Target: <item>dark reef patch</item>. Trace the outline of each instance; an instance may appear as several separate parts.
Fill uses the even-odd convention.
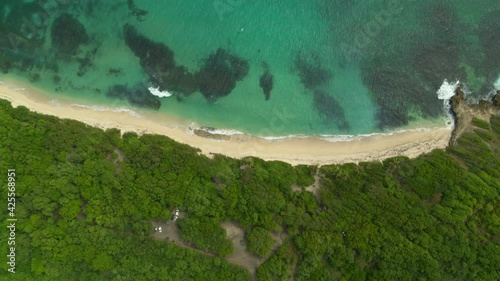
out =
[[[134,106],[152,109],[157,110],[161,107],[161,103],[159,99],[155,96],[151,95],[149,91],[144,87],[140,86],[136,86],[132,88],[129,88],[125,85],[115,85],[108,90],[106,94],[108,97],[115,98],[123,99],[127,100],[130,104]]]
[[[305,88],[309,90],[313,90],[328,83],[331,80],[332,76],[329,70],[326,69],[322,66],[320,58],[314,53],[304,53],[299,51],[295,57],[294,62],[293,69],[298,75],[302,84],[303,84]]]
[[[148,13],[148,11],[138,8],[135,3],[134,0],[128,0],[127,3],[130,13],[132,16],[136,17],[137,20],[141,22],[145,20],[144,18]]]
[[[44,36],[46,32],[46,24],[44,16],[46,16],[43,9],[37,2],[29,3],[23,3],[23,1],[2,1],[2,11],[0,17],[0,47],[0,70],[4,73],[8,73],[12,68],[16,68],[24,72],[34,67],[39,68],[46,62],[41,48],[44,42]]]
[[[271,92],[273,88],[274,80],[274,78],[270,71],[268,66],[267,63],[263,63],[264,73],[260,76],[259,80],[259,84],[263,91],[265,98],[266,102],[270,99]]]
[[[314,93],[314,105],[317,110],[325,123],[334,123],[337,127],[339,129],[343,131],[349,131],[350,127],[349,123],[346,121],[344,111],[343,109],[336,99],[325,92],[321,90],[315,90]]]
[[[140,35],[134,27],[130,25],[125,25],[124,29],[125,41],[130,49],[140,60],[141,66],[150,77],[152,81],[160,86],[160,90],[167,90],[184,94],[185,95],[189,95],[197,90],[197,85],[193,78],[193,74],[189,73],[185,67],[177,65],[174,59],[174,54],[172,50],[166,46],[160,43],[154,42],[144,36]]]
[[[345,117],[344,111],[342,107],[336,99],[324,90],[328,85],[332,78],[331,72],[327,69],[323,67],[319,56],[311,52],[306,53],[298,51],[293,62],[293,71],[296,72],[305,89],[313,93],[313,104],[319,115],[325,124],[335,124],[337,128],[343,131],[349,131],[350,126]]]
[[[466,71],[459,66],[461,59],[461,50],[462,34],[459,20],[454,8],[444,1],[437,1],[429,7],[428,15],[422,16],[423,29],[432,31],[431,43],[426,44],[420,48],[408,51],[414,53],[412,65],[414,69],[427,84],[432,91],[436,91],[440,86],[444,79],[465,81],[466,77]]]
[[[77,53],[81,45],[85,44],[89,42],[89,38],[86,31],[84,26],[77,19],[72,16],[68,14],[64,14],[55,19],[52,25],[51,30],[52,45],[54,49],[58,52],[58,55],[66,56],[73,55]]]
[[[480,68],[481,73],[488,78],[489,82],[493,82],[497,77],[498,73],[500,73],[500,10],[495,10],[485,15],[481,22],[479,26],[479,37],[480,43],[484,53],[484,59],[482,64]]]
[[[436,92],[445,80],[466,82],[467,74],[462,64],[463,60],[465,47],[463,31],[459,18],[453,6],[444,1],[437,1],[425,7],[425,12],[420,11],[420,29],[412,36],[420,39],[418,44],[413,44],[411,37],[403,37],[397,60],[375,51],[376,55],[370,58],[365,58],[362,63],[362,75],[364,83],[373,95],[373,100],[378,106],[378,122],[381,129],[398,127],[406,125],[411,121],[410,112],[414,112],[425,118],[433,118],[442,115],[442,103],[437,97]]]
[[[383,129],[388,128],[400,127],[408,124],[410,120],[408,116],[408,110],[413,106],[417,106],[425,117],[438,117],[442,112],[442,105],[437,98],[433,91],[429,91],[421,84],[416,82],[412,70],[399,65],[394,66],[385,64],[380,61],[372,63],[363,69],[363,80],[365,85],[370,89],[373,94],[375,103],[379,106],[378,114],[379,128]]]
[[[89,68],[91,68],[93,64],[93,60],[99,48],[99,46],[96,47],[86,53],[85,57],[77,59],[79,64],[79,70],[77,74],[77,75],[81,77],[82,76],[87,72]]]
[[[249,72],[249,65],[247,61],[221,48],[214,53],[210,54],[202,63],[201,68],[194,74],[190,73],[184,66],[176,64],[173,51],[163,44],[154,42],[139,34],[133,26],[125,25],[124,30],[126,43],[136,56],[140,58],[140,64],[154,83],[160,86],[160,90],[167,90],[176,93],[179,100],[182,100],[182,96],[187,96],[199,90],[208,102],[213,102],[220,98],[228,95],[234,90],[237,82],[243,80]]]
[[[465,70],[459,66],[460,58],[460,52],[456,45],[450,43],[449,45],[442,43],[443,44],[435,45],[430,47],[417,50],[413,62],[413,68],[429,86],[433,90],[438,90],[444,79],[453,80],[459,79],[464,82],[466,75]]]
[[[195,75],[195,81],[196,79],[200,91],[209,102],[214,102],[219,98],[229,95],[234,90],[237,82],[243,80],[249,72],[249,65],[248,61],[238,57],[226,50],[220,48],[214,53],[210,54],[208,58],[204,60],[204,63],[200,70]]]
[[[6,5],[11,9],[8,13],[0,25],[0,29],[5,36],[15,46],[11,46],[15,49],[19,47],[32,47],[41,45],[43,42],[46,26],[44,20],[45,12],[41,6],[35,1],[32,3],[21,3],[24,1],[18,1],[17,3],[10,5]]]
[[[452,42],[456,40],[457,33],[461,32],[460,31],[458,25],[459,21],[458,16],[455,10],[448,2],[442,1],[437,1],[429,7],[426,4],[425,9],[429,9],[431,11],[422,11],[421,14],[426,16],[422,18],[428,25],[425,27],[433,30],[435,39],[442,42]]]

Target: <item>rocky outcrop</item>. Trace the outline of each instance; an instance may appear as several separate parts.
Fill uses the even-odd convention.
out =
[[[491,115],[500,115],[500,91],[497,91],[497,93],[491,101],[481,101],[477,104],[467,104],[464,93],[459,87],[454,95],[450,100],[452,112],[455,119],[455,126],[450,141],[450,147],[456,144],[458,138],[465,132],[473,131],[471,124],[473,117],[489,122]]]
[[[231,139],[231,135],[219,134],[215,132],[215,128],[207,127],[201,127],[203,128],[195,129],[193,131],[195,135],[206,138],[222,141],[230,141]]]

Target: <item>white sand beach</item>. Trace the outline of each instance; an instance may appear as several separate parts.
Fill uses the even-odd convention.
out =
[[[177,126],[179,120],[174,116],[169,117],[164,114],[155,114],[154,112],[140,111],[141,117],[122,110],[95,110],[85,107],[75,106],[75,102],[63,97],[59,98],[55,101],[41,91],[35,89],[28,84],[4,79],[0,84],[0,98],[9,100],[14,107],[24,106],[33,111],[44,114],[81,121],[89,125],[101,128],[117,128],[123,132],[135,132],[139,134],[158,134],[167,136],[179,142],[198,148],[206,155],[221,154],[236,158],[242,158],[248,156],[253,156],[268,160],[279,160],[295,165],[302,164],[319,165],[369,161],[377,161],[396,156],[406,156],[412,158],[435,149],[442,149],[448,146],[451,135],[452,129],[443,127],[428,129],[414,129],[388,134],[381,134],[361,137],[348,141],[331,142],[317,137],[303,137],[268,140],[242,134],[230,136],[230,140],[224,141],[202,137],[192,133],[186,126]]]

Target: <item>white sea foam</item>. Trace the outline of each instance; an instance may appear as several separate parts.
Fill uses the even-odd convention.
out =
[[[148,89],[150,92],[152,94],[160,98],[163,98],[172,96],[172,93],[168,92],[167,90],[163,91],[160,91],[158,86],[157,88],[152,87],[148,87]]]
[[[260,138],[271,141],[282,140],[292,138],[299,138],[302,136],[294,135],[291,135],[287,136],[270,136],[260,137]]]
[[[134,117],[139,118],[140,118],[144,117],[135,111],[127,108],[119,107],[115,108],[103,106],[91,106],[76,104],[71,104],[71,106],[81,108],[89,109],[95,111],[103,111],[120,112],[124,112],[129,114]]]
[[[454,95],[460,84],[460,82],[458,81],[450,83],[445,79],[439,90],[437,91],[438,99],[443,100],[443,107],[448,117],[446,121],[446,124],[448,128],[450,128],[454,126],[454,120],[453,116],[451,112],[451,107],[450,100]]]
[[[437,91],[438,97],[438,99],[448,101],[454,96],[457,89],[460,83],[459,81],[453,82],[455,83],[450,83],[445,79],[439,90]]]
[[[229,136],[234,135],[243,135],[244,133],[240,131],[228,129],[221,129],[205,127],[202,127],[197,129],[205,131],[211,134],[222,135],[227,135]]]
[[[494,84],[494,86],[497,91],[500,90],[500,73],[498,77],[498,78]]]
[[[335,143],[338,142],[350,142],[364,136],[352,135],[338,135],[334,136],[323,136],[320,138],[326,141]]]
[[[437,126],[435,127],[420,128],[404,129],[400,129],[388,132],[372,133],[367,134],[349,135],[320,135],[320,139],[330,142],[350,142],[356,140],[363,139],[368,137],[381,136],[391,136],[395,134],[398,134],[408,132],[427,132],[434,129],[439,128],[443,128],[438,126]]]

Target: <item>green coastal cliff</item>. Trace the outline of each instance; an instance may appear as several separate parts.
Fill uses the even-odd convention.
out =
[[[7,213],[2,211],[2,270],[0,280],[324,280],[500,280],[498,269],[500,262],[500,118],[494,110],[470,109],[458,95],[453,101],[457,122],[463,130],[455,133],[453,144],[446,151],[437,150],[414,159],[395,157],[382,162],[321,166],[294,166],[278,161],[268,162],[250,157],[238,160],[219,155],[211,159],[199,154],[197,150],[163,136],[126,133],[122,135],[115,129],[105,131],[74,121],[33,113],[24,107],[12,108],[9,102],[0,99],[0,169],[3,179],[2,202],[7,202],[7,170],[15,170],[15,219],[15,275],[7,270],[12,267],[6,261],[11,252],[8,248]],[[159,239],[160,233],[153,228],[159,224],[180,232],[177,238]],[[242,241],[229,240],[228,224],[244,233]],[[248,258],[240,263],[231,258],[236,251],[245,252]],[[469,113],[467,121],[463,121],[464,112]],[[178,220],[175,208],[181,211]]]

